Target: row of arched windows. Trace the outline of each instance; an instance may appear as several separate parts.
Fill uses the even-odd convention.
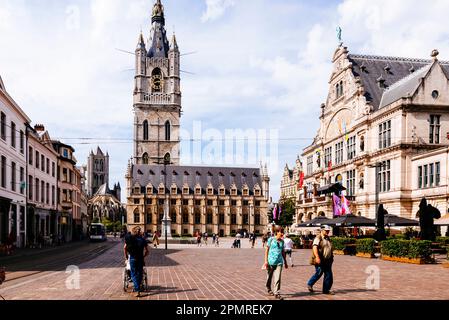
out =
[[[142,157],[142,164],[149,164],[149,157],[148,153],[144,153]],[[165,160],[169,163],[171,163],[171,156],[168,152],[163,159]]]
[[[146,119],[143,123],[143,139],[144,141],[148,141],[149,139],[149,124],[147,120]],[[165,141],[170,141],[171,139],[171,125],[169,121],[166,121],[165,126]]]

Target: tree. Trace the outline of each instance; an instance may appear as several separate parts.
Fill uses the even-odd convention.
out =
[[[281,199],[279,203],[280,207],[281,205],[282,211],[280,217],[278,220],[278,225],[284,226],[291,226],[293,223],[293,217],[295,214],[296,210],[295,205],[295,201],[292,199]]]
[[[100,221],[101,220],[97,217],[95,217],[94,219],[93,217],[92,223],[99,223]]]

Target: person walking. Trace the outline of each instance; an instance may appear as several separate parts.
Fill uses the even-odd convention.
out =
[[[285,235],[284,241],[285,247],[285,253],[288,258],[290,262],[291,267],[294,267],[292,255],[293,247],[294,244],[288,233],[286,234]]]
[[[268,294],[273,296],[279,300],[283,300],[283,298],[280,294],[281,284],[281,279],[283,264],[287,270],[288,269],[288,265],[286,261],[285,252],[285,246],[283,238],[284,234],[283,228],[278,225],[275,229],[275,236],[270,238],[267,243],[267,247],[265,251],[265,260],[263,268],[267,270],[267,279],[266,286]],[[272,291],[272,282],[274,282],[274,291]]]
[[[219,235],[216,235],[215,240],[215,247],[219,247]]]
[[[330,240],[329,235],[331,228],[328,226],[322,226],[321,229],[320,234],[316,236],[313,242],[313,252],[311,260],[311,264],[315,266],[315,273],[310,279],[307,284],[309,292],[314,292],[313,287],[320,278],[324,275],[323,290],[323,294],[328,294],[333,295],[334,293],[330,291],[332,287],[333,283],[333,278],[332,267],[334,259],[333,250],[332,244]]]
[[[256,235],[257,234],[253,233],[251,239],[251,248],[254,248],[255,246],[256,239]]]
[[[199,231],[197,234],[196,240],[197,238],[197,246],[200,247],[202,246],[202,235]]]
[[[203,235],[204,238],[204,242],[207,247],[208,244],[208,234],[206,231]]]
[[[141,297],[142,285],[143,274],[143,270],[145,263],[145,257],[149,255],[148,245],[146,241],[143,237],[140,227],[134,227],[132,231],[132,235],[126,239],[126,242],[124,246],[124,252],[126,262],[129,258],[129,260],[131,271],[131,276],[134,286],[133,292],[137,292],[136,297]]]
[[[157,247],[158,247],[160,243],[159,242],[159,238],[158,231],[155,231],[153,236],[152,241],[154,248],[157,249]]]
[[[239,233],[237,233],[236,238],[236,246],[237,248],[241,248],[241,239],[242,235]]]
[[[265,233],[262,238],[262,244],[264,249],[266,244],[268,240],[268,238],[269,238],[267,233]]]

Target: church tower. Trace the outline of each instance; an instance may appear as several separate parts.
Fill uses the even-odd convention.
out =
[[[152,13],[152,25],[149,39],[146,44],[142,34],[140,34],[135,54],[136,58],[136,67],[134,97],[134,154],[133,158],[135,164],[147,164],[151,165],[160,164],[169,159],[171,164],[179,165],[180,159],[180,126],[181,108],[180,73],[180,54],[175,35],[168,41],[165,28],[165,21],[164,8],[160,0],[156,0]]]

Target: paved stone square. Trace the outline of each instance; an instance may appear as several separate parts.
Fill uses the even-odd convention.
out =
[[[141,299],[148,300],[270,300],[264,291],[266,272],[261,269],[265,253],[259,242],[257,248],[251,249],[247,240],[242,240],[243,249],[231,249],[231,239],[222,239],[220,249],[210,245],[199,248],[195,245],[170,245],[170,250],[166,252],[163,245],[156,249],[151,249],[151,255],[147,262],[150,291]],[[295,250],[293,254],[295,267],[283,271],[282,284],[282,293],[287,300],[393,300],[406,299],[419,300],[426,299],[449,300],[449,270],[440,264],[432,265],[414,265],[348,256],[336,256],[334,267],[334,296],[327,296],[319,293],[309,294],[305,283],[315,270],[308,263],[310,250]],[[123,260],[122,245],[119,241],[109,250],[86,262],[79,264],[80,272],[80,289],[67,290],[66,282],[70,275],[63,270],[42,271],[24,278],[8,281],[0,287],[0,293],[6,300],[133,300],[137,299],[130,293],[124,293],[122,284]],[[377,290],[368,290],[366,284],[372,270],[379,270],[381,287]],[[318,292],[321,288],[322,280],[315,285]]]

